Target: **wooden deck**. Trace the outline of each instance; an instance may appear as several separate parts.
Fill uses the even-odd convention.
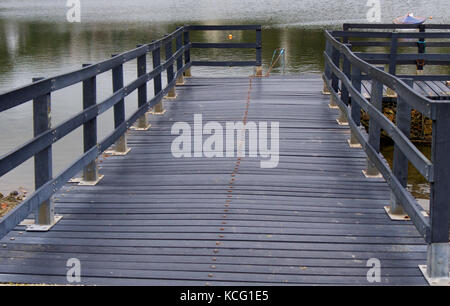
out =
[[[100,171],[106,177],[95,187],[68,184],[55,197],[57,211],[65,217],[49,232],[24,232],[24,226],[19,226],[0,241],[0,282],[66,284],[67,259],[78,258],[81,262],[82,284],[113,285],[215,285],[311,284],[368,285],[366,275],[369,269],[366,265],[369,258],[377,258],[381,261],[382,285],[427,285],[417,265],[426,263],[426,245],[410,221],[391,221],[382,209],[389,199],[389,189],[382,179],[366,179],[362,173],[367,161],[363,150],[348,147],[349,128],[336,124],[337,110],[328,108],[329,97],[321,94],[323,85],[319,75],[304,75],[253,79],[247,121],[280,121],[280,163],[276,169],[262,169],[255,158],[194,158],[176,159],[171,154],[171,142],[176,136],[170,133],[173,122],[180,121],[193,122],[194,114],[203,114],[203,121],[241,121],[244,116],[249,88],[249,78],[190,78],[185,86],[177,87],[178,96],[176,100],[165,101],[166,113],[162,116],[150,116],[152,127],[147,131],[129,131],[130,151],[126,156],[105,157]]]
[[[448,86],[446,81],[414,81],[413,87],[415,91],[424,96],[429,98],[433,100],[450,100],[450,87]],[[362,83],[362,93],[366,98],[370,98],[371,90],[372,90],[371,81],[365,80]],[[389,92],[385,85],[383,88],[383,97],[388,98],[396,98],[396,94],[392,92]]]

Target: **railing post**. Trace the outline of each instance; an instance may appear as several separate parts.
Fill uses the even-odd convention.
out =
[[[350,62],[345,55],[344,57],[343,55],[343,72],[350,81],[351,79],[351,66]],[[342,85],[341,96],[341,100],[342,100],[344,104],[348,106],[350,102],[350,97],[348,88],[343,84]],[[339,111],[340,115],[337,121],[339,125],[348,125],[347,117],[346,113],[345,113],[340,110]],[[350,49],[351,49],[351,45],[345,45]]]
[[[258,77],[262,77],[263,73],[262,62],[262,32],[261,28],[260,28],[256,29],[256,71],[255,75]]]
[[[421,37],[418,41],[418,53],[420,54],[424,54],[426,49],[425,40],[425,38]],[[416,74],[419,75],[423,75],[424,66],[424,62],[422,61],[418,61],[416,65]],[[424,33],[425,31],[425,25],[421,24],[420,26],[419,24],[419,31],[420,33]]]
[[[138,78],[146,74],[147,70],[146,65],[147,67],[147,52],[137,58],[137,74]],[[143,85],[138,88],[138,107],[144,106],[147,102],[147,81]],[[131,127],[135,130],[148,130],[151,126],[148,121],[147,113],[143,113],[145,114],[139,118],[135,127]]]
[[[331,58],[335,66],[340,67],[340,52],[336,47],[332,46]],[[332,71],[331,74],[331,82],[332,90],[335,92],[339,95],[339,79]],[[330,95],[330,102],[329,107],[332,108],[338,108],[337,104],[334,100],[333,95]]]
[[[370,102],[376,109],[382,113],[383,88],[383,84],[379,81],[375,79],[372,79],[372,86],[371,93]],[[379,124],[371,118],[369,120],[369,135],[368,142],[374,149],[378,154],[380,151],[380,144],[381,128]],[[364,175],[367,177],[381,177],[381,175],[376,167],[368,157],[367,160],[367,170],[363,171]],[[382,66],[378,69],[384,70]]]
[[[399,96],[397,100],[396,124],[400,131],[409,138],[410,137],[411,115],[411,106],[405,101],[403,97]],[[403,187],[407,187],[408,169],[408,160],[396,144],[394,144],[393,169],[393,173]],[[392,191],[391,193],[391,199],[389,211],[389,214],[392,219],[408,220],[409,219],[405,214],[402,206]],[[413,87],[413,79],[402,79],[408,86]]]
[[[356,91],[360,93],[361,91],[361,71],[356,65],[352,65],[351,70],[351,77],[352,85]],[[356,101],[356,97],[352,97],[351,102],[351,116],[353,120],[357,126],[360,126],[361,112],[361,108],[357,102]],[[352,130],[349,142],[350,147],[360,148],[361,146],[354,132]]]
[[[390,75],[396,75],[397,56],[398,50],[398,34],[396,33],[392,33],[391,42],[388,70]],[[397,97],[396,93],[392,89],[388,87],[386,93],[388,97]]]
[[[190,35],[189,29],[183,32],[183,41],[185,46],[189,45],[190,43]],[[184,53],[184,58],[185,64],[189,64],[190,62],[190,48],[187,48]],[[191,72],[191,68],[190,67],[186,69],[184,73],[184,77],[190,77],[192,76]]]
[[[324,72],[325,78],[329,80],[331,77],[331,69],[326,61],[325,60]],[[325,52],[331,59],[331,44],[328,39],[329,38],[326,38],[326,43]],[[324,79],[322,94],[327,95],[331,94],[330,93],[327,85],[326,84],[325,80]]]
[[[97,145],[97,118],[94,118],[83,124],[83,140],[84,152],[86,152]],[[83,81],[83,108],[84,110],[96,104],[97,99],[96,80],[96,76]],[[84,168],[83,173],[83,179],[80,183],[80,185],[96,185],[100,180],[104,176],[99,176],[98,167],[98,163],[97,159],[90,163]],[[91,65],[89,64],[83,64],[83,68]]]
[[[430,209],[430,243],[428,246],[427,275],[431,278],[445,278],[448,285],[449,275],[449,233],[450,211],[450,203],[448,194],[450,189],[450,143],[448,140],[450,133],[450,104],[444,103],[438,105],[436,114],[436,118],[433,122],[432,131],[432,158],[434,173],[434,180],[431,184]]]
[[[159,47],[152,51],[153,68],[155,69],[161,65],[161,47]],[[161,72],[154,77],[154,92],[155,96],[162,91],[162,83]],[[166,111],[163,104],[163,99],[161,99],[152,109],[152,114],[157,115],[161,115],[165,113]]]
[[[33,99],[33,133],[35,137],[48,130],[51,128],[51,94],[49,93]],[[35,188],[36,190],[52,179],[52,147],[51,145],[34,155],[34,166]],[[36,210],[35,213],[35,224],[27,228],[27,230],[48,230],[52,225],[56,223],[54,211],[54,203],[51,197],[47,200],[42,202]],[[44,78],[33,78],[33,83],[41,80]]]
[[[167,61],[171,58],[173,54],[172,47],[172,38],[170,38],[168,42],[165,43],[165,60]],[[167,67],[167,84],[169,84],[173,81],[174,77],[174,74],[173,63]],[[176,98],[176,90],[174,85],[169,91],[166,97],[164,97],[168,99],[172,99]]]
[[[177,58],[177,71],[178,76],[176,81],[176,85],[183,85],[184,83],[184,78],[182,73],[180,74],[178,74],[178,73],[183,67],[183,54]],[[182,47],[182,42],[183,44],[182,37],[183,39],[182,34],[181,32],[176,38],[176,51],[178,52]]]
[[[123,68],[123,64],[121,64],[112,69],[113,92],[116,92],[124,87]],[[114,127],[116,128],[125,121],[125,106],[124,99],[122,99],[114,105]],[[126,155],[130,150],[127,145],[126,131],[116,142],[114,151],[110,152],[111,154],[116,155]]]

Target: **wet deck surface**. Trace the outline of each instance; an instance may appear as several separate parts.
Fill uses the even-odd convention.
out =
[[[202,114],[204,123],[216,120],[225,127],[225,121],[242,121],[245,115],[250,82],[248,78],[190,78],[186,85],[177,88],[178,99],[164,102],[167,112],[162,116],[150,116],[152,127],[147,131],[129,131],[130,154],[123,156],[106,157],[101,164],[104,179],[95,187],[69,184],[56,195],[56,211],[65,217],[48,233],[25,232],[23,226],[19,226],[0,241],[0,282],[51,283],[66,284],[67,263],[68,258],[78,258],[81,263],[81,279],[83,284],[111,285],[192,285],[327,284],[367,284],[367,259],[376,258],[381,262],[381,284],[422,285],[427,284],[418,268],[418,264],[425,264],[426,246],[410,221],[390,221],[382,207],[388,204],[389,190],[384,180],[365,178],[361,172],[367,164],[363,150],[348,147],[349,128],[336,124],[337,110],[328,108],[329,97],[321,94],[322,82],[319,75],[253,79],[247,121],[278,121],[280,125],[280,160],[277,168],[261,169],[259,158],[174,158],[171,153],[171,144],[176,135],[170,135],[173,122],[186,121],[193,127],[194,114]]]

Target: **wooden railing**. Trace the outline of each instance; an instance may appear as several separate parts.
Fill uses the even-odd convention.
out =
[[[343,24],[343,31],[333,31],[331,34],[335,37],[342,38],[342,42],[352,47],[389,47],[389,53],[354,52],[361,58],[371,64],[385,64],[389,65],[389,73],[393,75],[397,75],[397,66],[402,65],[416,65],[418,73],[423,71],[425,65],[450,65],[450,55],[448,52],[442,53],[426,53],[427,48],[450,48],[450,24],[420,24],[416,25],[384,24]],[[425,75],[401,75],[400,77],[423,81],[448,81],[448,75]],[[403,53],[399,52],[399,48],[405,48],[408,47],[408,53]],[[417,32],[397,32],[403,30],[413,30],[417,28]],[[417,53],[409,52],[416,49]],[[385,30],[381,32],[372,30]],[[441,41],[431,40],[431,39],[438,39]],[[427,30],[435,32],[426,32]]]
[[[448,54],[436,56],[432,55],[414,54],[410,56],[397,56],[396,62],[389,61],[389,55],[378,58],[364,56],[353,53],[347,39],[345,44],[340,38],[356,37],[383,37],[408,38],[429,37],[446,38],[450,37],[450,33],[369,33],[359,34],[354,32],[348,33],[344,31],[332,32],[325,31],[326,41],[324,82],[331,94],[331,104],[337,105],[341,111],[340,123],[349,125],[351,129],[350,146],[362,146],[368,157],[368,167],[365,173],[369,176],[376,176],[380,173],[384,177],[392,192],[390,208],[391,216],[400,216],[406,213],[429,245],[427,272],[430,277],[448,277],[448,253],[450,206],[450,119],[450,102],[431,100],[419,94],[412,89],[413,78],[399,77],[385,71],[381,68],[373,66],[371,62],[395,65],[403,61],[409,63],[417,58],[439,61],[448,65],[450,61]],[[409,139],[412,108],[432,120],[432,156],[430,161]],[[431,188],[430,207],[430,215],[426,213],[407,189],[408,161],[412,164],[429,183]],[[395,125],[384,115],[382,109],[383,85],[398,93]],[[394,156],[392,170],[380,151],[380,139],[381,129],[394,141]],[[369,101],[361,93],[361,83],[363,79],[369,80],[373,83]],[[361,109],[370,116],[368,134],[361,124]],[[448,79],[449,76],[441,76]]]
[[[115,143],[113,154],[124,155],[128,150],[125,132],[135,124],[135,129],[145,129],[149,127],[146,114],[151,107],[155,113],[163,111],[163,96],[171,97],[175,96],[175,85],[182,83],[183,76],[190,76],[191,66],[201,65],[205,66],[261,66],[261,26],[234,25],[232,26],[184,26],[156,41],[143,45],[99,63],[85,65],[79,70],[46,79],[33,79],[33,83],[0,95],[0,113],[33,100],[33,110],[34,138],[1,157],[0,162],[0,177],[9,172],[34,156],[35,192],[0,220],[0,237],[4,236],[31,213],[35,212],[35,230],[48,229],[56,220],[51,197],[60,188],[82,170],[84,184],[95,185],[100,179],[97,164],[97,157]],[[83,110],[69,119],[52,128],[50,120],[51,93],[82,82],[83,92]],[[67,168],[54,178],[52,172],[52,145],[76,129],[83,126],[83,135],[84,153]],[[234,44],[226,43],[220,44],[190,43],[190,31],[201,30],[256,30],[256,42]],[[256,60],[244,62],[227,61],[217,62],[204,61],[200,62],[191,61],[191,48],[230,48],[256,48]],[[97,102],[96,76],[112,70],[113,94],[102,102]],[[114,130],[99,142],[97,138],[97,117],[112,108],[114,109]],[[132,60],[137,60],[138,78],[124,86],[123,64]],[[129,117],[125,118],[125,97],[138,90],[138,109]],[[147,99],[147,83],[152,80],[154,87],[154,97]],[[147,56],[150,52],[152,56],[153,69],[147,73]],[[162,87],[162,71],[167,73],[167,86]],[[165,58],[161,60],[161,50],[164,50]],[[175,51],[172,45],[175,40]]]

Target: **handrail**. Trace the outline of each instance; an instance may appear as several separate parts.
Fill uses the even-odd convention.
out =
[[[0,112],[22,104],[36,97],[47,93],[56,91],[78,83],[100,74],[108,71],[116,67],[161,47],[165,43],[184,31],[184,28],[180,28],[163,38],[148,44],[136,48],[117,55],[111,58],[87,67],[63,74],[48,78],[42,80],[22,87],[2,94],[0,96]]]
[[[344,23],[343,26],[344,31],[347,31],[351,29],[391,29],[389,30],[398,29],[434,29],[443,30],[447,29],[450,30],[450,24],[395,24],[391,23],[389,24],[367,23]]]
[[[324,82],[331,95],[331,102],[337,105],[341,113],[340,120],[348,123],[351,130],[351,144],[359,143],[368,156],[368,168],[366,173],[381,173],[392,190],[391,213],[397,214],[404,210],[409,216],[419,232],[430,246],[438,251],[441,258],[437,260],[436,253],[429,257],[430,275],[438,275],[448,277],[448,261],[442,261],[443,249],[442,245],[447,245],[449,239],[448,230],[450,215],[450,159],[448,154],[450,147],[448,136],[450,132],[450,102],[431,100],[412,90],[412,79],[402,79],[370,64],[351,50],[349,45],[339,41],[329,31],[325,31],[326,42]],[[414,145],[409,138],[412,108],[433,120],[432,161],[428,160]],[[426,215],[423,209],[406,188],[407,180],[408,162],[409,160],[431,185],[430,216]],[[392,123],[382,112],[383,85],[392,89],[398,94],[396,124]],[[392,170],[380,152],[380,133],[383,129],[394,142],[394,161]],[[373,81],[370,101],[361,94],[361,82],[363,78]],[[365,132],[360,123],[361,109],[369,115],[369,132]],[[341,37],[348,36],[337,33]]]
[[[35,156],[35,171],[36,190],[0,220],[0,238],[4,236],[34,210],[41,209],[54,193],[82,170],[86,170],[94,164],[94,172],[97,167],[96,161],[98,156],[116,142],[116,147],[130,127],[138,120],[146,121],[146,112],[150,109],[162,108],[162,97],[173,94],[175,86],[185,74],[190,75],[191,66],[195,65],[190,56],[190,50],[195,46],[199,48],[209,47],[230,48],[253,48],[257,49],[256,62],[245,62],[249,65],[260,65],[261,47],[261,26],[254,25],[234,26],[183,26],[160,39],[114,56],[97,64],[85,65],[81,69],[37,81],[28,85],[0,94],[0,112],[10,109],[33,99],[33,106],[42,111],[43,103],[49,102],[51,92],[79,83],[83,82],[83,110],[54,127],[50,129],[48,109],[44,107],[45,113],[38,113],[34,109],[35,133],[33,138],[4,155],[0,159],[0,176],[4,175],[30,158]],[[51,159],[42,159],[42,152],[49,152],[53,144],[80,126],[84,126],[84,137],[85,153],[53,179]],[[257,43],[221,44],[202,45],[190,42],[189,33],[192,30],[257,30]],[[96,103],[96,76],[112,69],[113,74],[113,94],[100,102]],[[97,142],[96,118],[113,107],[115,126],[114,130],[101,141]],[[128,84],[123,85],[123,64],[137,58],[138,77]],[[124,98],[138,89],[138,109],[126,120]],[[155,95],[147,101],[146,84],[152,79],[154,83]],[[153,70],[146,72],[146,55],[152,52],[153,60]],[[36,176],[38,170],[46,173],[47,180],[37,182]],[[167,71],[167,85],[162,89],[161,76],[163,71]],[[36,124],[46,123],[48,127],[43,130],[36,129]],[[161,62],[161,49],[165,49],[165,60]],[[174,40],[176,40],[176,51],[172,53]],[[230,61],[216,62],[230,65]],[[99,179],[98,175],[94,175],[94,181]],[[242,61],[236,63],[242,66]],[[175,64],[176,71],[172,70]]]
[[[346,45],[339,42],[326,30],[325,34],[327,41],[343,55],[354,65],[357,67],[370,78],[382,80],[383,84],[394,90],[400,95],[404,96],[407,101],[412,104],[410,105],[419,111],[423,114],[431,119],[435,119],[435,113],[433,100],[426,98],[415,91],[402,80],[368,63],[359,57]]]
[[[202,43],[192,42],[192,49],[199,48],[245,48],[256,49],[256,57],[255,61],[192,61],[192,66],[252,66],[261,67],[262,63],[262,34],[261,36],[262,27],[259,25],[231,25],[227,26],[217,25],[190,25],[188,27],[189,31],[195,31],[199,30],[204,31],[238,30],[255,30],[256,34],[256,39],[255,43]],[[259,67],[258,74],[259,75],[263,74]]]
[[[342,42],[346,44],[351,44],[352,47],[390,47],[389,53],[363,53],[357,54],[367,62],[373,64],[389,64],[389,74],[396,75],[396,67],[399,65],[416,65],[418,76],[407,76],[418,81],[446,81],[450,79],[450,75],[430,76],[422,75],[425,65],[450,65],[450,60],[447,53],[424,54],[428,48],[442,47],[446,48],[450,47],[450,24],[422,24],[410,25],[376,24],[343,24],[343,31],[333,31],[332,36],[342,38]],[[398,54],[399,47],[413,47],[417,49],[416,55],[410,52],[402,54]],[[398,29],[418,29],[417,33],[394,31]],[[437,38],[441,38],[441,41],[432,40]],[[426,32],[431,29],[434,32]],[[351,32],[350,29],[356,29]]]

